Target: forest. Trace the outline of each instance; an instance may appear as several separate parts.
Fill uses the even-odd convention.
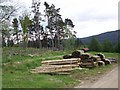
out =
[[[74,29],[75,26],[73,21],[67,17],[63,20],[62,16],[60,13],[60,8],[56,8],[54,4],[50,5],[46,2],[42,5],[40,1],[34,2],[34,0],[33,1],[31,5],[30,10],[23,10],[21,14],[17,14],[15,13],[19,13],[21,7],[10,4],[12,5],[8,5],[4,3],[7,1],[1,1],[0,4],[0,13],[1,11],[0,18],[0,28],[1,32],[0,32],[2,40],[2,47],[22,47],[26,48],[28,47],[39,48],[43,48],[55,50],[74,49],[86,48],[86,47],[90,49],[91,51],[118,52],[119,52],[120,45],[119,42],[114,43],[114,44],[110,41],[105,39],[103,43],[99,42],[96,38],[93,38],[88,44],[84,44],[81,40],[80,38],[76,37],[76,33],[78,32],[74,31]],[[41,10],[41,6],[44,6],[44,10]]]
[[[17,7],[5,5],[0,4],[1,12],[0,20],[1,22],[2,38],[2,46],[12,47],[13,46],[22,47],[26,47],[44,48],[48,48],[57,49],[55,50],[63,49],[63,46],[65,46],[65,43],[67,39],[71,47],[72,45],[70,44],[74,43],[74,39],[76,38],[75,34],[76,32],[71,29],[73,29],[75,25],[73,24],[72,20],[67,18],[64,20],[62,19],[62,15],[59,14],[60,10],[60,8],[56,8],[54,4],[50,5],[46,2],[44,2],[44,5],[45,9],[43,13],[40,11],[41,3],[40,1],[36,2],[33,2],[31,8],[31,12],[23,11],[22,16],[19,16],[15,17],[15,13],[19,12],[19,10]],[[46,25],[43,25],[43,23],[46,23]]]

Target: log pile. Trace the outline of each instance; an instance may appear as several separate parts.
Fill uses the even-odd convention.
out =
[[[71,58],[73,59],[68,59],[56,60],[52,60],[44,61],[40,62],[42,63],[42,66],[38,67],[37,66],[34,70],[33,68],[31,72],[34,73],[56,73],[54,74],[59,73],[66,74],[64,73],[77,69],[75,68],[79,68],[79,66],[80,58]]]
[[[62,60],[52,60],[44,61],[40,62],[43,64],[39,67],[35,67],[37,68],[31,70],[32,73],[48,73],[53,74],[57,74],[61,73],[64,74],[68,73],[67,74],[71,71],[76,69],[77,68],[93,68],[99,66],[103,66],[109,64],[111,64],[111,62],[108,58],[107,60],[104,55],[100,53],[94,56],[88,53],[85,53],[80,50],[79,50],[72,52],[72,54],[64,55]]]
[[[102,66],[106,65],[111,64],[111,61],[110,60],[105,58],[104,54],[100,53],[98,53],[98,54],[94,56],[88,53],[85,53],[80,50],[78,50],[73,52],[71,53],[73,54],[65,55],[63,57],[64,59],[71,58],[80,58],[81,59],[80,63],[80,67],[93,68],[98,66]]]

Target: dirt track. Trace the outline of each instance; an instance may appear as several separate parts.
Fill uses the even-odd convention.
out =
[[[98,80],[93,82],[89,82],[83,83],[76,87],[74,88],[118,88],[118,67],[115,68],[111,71],[102,77],[98,79]]]

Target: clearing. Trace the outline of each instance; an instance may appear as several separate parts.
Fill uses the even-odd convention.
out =
[[[55,51],[47,50],[43,50],[31,48],[27,48],[25,51],[23,48],[14,47],[12,48],[3,48],[2,59],[2,88],[63,88],[67,87],[71,88],[86,80],[89,80],[94,77],[99,77],[108,71],[112,70],[114,66],[115,68],[116,66],[116,64],[110,65],[104,66],[106,67],[102,67],[91,69],[83,69],[71,71],[70,75],[58,75],[40,74],[34,74],[30,73],[30,70],[35,68],[39,66],[41,66],[41,61],[48,60],[61,60],[63,55],[71,53],[73,50]],[[118,58],[118,53],[102,53],[107,57],[111,57]],[[100,52],[88,52],[90,53],[93,55],[94,55]]]

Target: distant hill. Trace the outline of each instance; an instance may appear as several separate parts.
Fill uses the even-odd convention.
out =
[[[94,37],[98,40],[98,41],[102,43],[105,39],[106,39],[110,40],[113,44],[117,42],[119,37],[118,35],[120,35],[120,30],[116,30],[114,31],[106,32],[98,35],[90,36],[91,37],[80,38],[80,40],[81,40],[83,44],[87,44],[90,43],[90,42],[93,36]],[[119,38],[119,40],[120,40],[120,39]]]

